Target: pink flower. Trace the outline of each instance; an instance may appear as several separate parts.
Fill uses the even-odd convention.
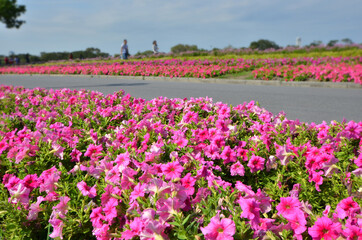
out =
[[[182,171],[183,173],[184,168],[182,167],[178,161],[174,161],[176,162],[170,162],[161,166],[162,171],[165,176],[166,181],[167,180],[170,180],[178,178],[182,177],[181,176]]]
[[[70,154],[71,158],[71,161],[74,162],[80,162],[80,158],[82,154],[80,151],[75,148],[74,148]]]
[[[209,224],[205,227],[201,227],[201,230],[204,235],[206,240],[231,240],[234,238],[232,237],[235,233],[235,224],[232,220],[228,218],[223,218],[221,221],[219,215],[217,214],[216,216],[212,217]]]
[[[77,186],[79,190],[80,190],[84,197],[85,196],[89,196],[91,198],[95,198],[93,197],[97,196],[96,189],[96,185],[92,186],[94,187],[89,187],[84,181],[80,181],[82,182],[77,183]]]
[[[347,228],[343,231],[343,232],[346,238],[347,236],[347,240],[349,240],[362,239],[362,230],[361,226],[357,226],[346,223],[345,227]]]
[[[118,200],[114,198],[110,198],[105,207],[104,209],[103,207],[103,212],[105,213],[105,217],[104,219],[109,222],[111,222],[117,215],[117,211],[116,207],[118,206]]]
[[[223,151],[220,155],[220,158],[224,160],[224,162],[222,163],[226,164],[230,162],[235,162],[237,161],[237,157],[235,151],[232,150],[229,146],[225,146],[224,150]]]
[[[70,198],[66,196],[63,196],[59,198],[60,202],[55,206],[53,207],[53,211],[52,215],[55,214],[62,218],[64,218],[67,212],[68,212],[68,207],[69,209],[68,203],[70,200]]]
[[[43,210],[39,206],[41,202],[45,200],[45,198],[41,196],[38,196],[37,198],[37,202],[30,205],[30,209],[27,217],[28,220],[33,220],[37,219],[38,215],[39,212]]]
[[[48,236],[54,239],[61,238],[59,239],[63,239],[62,232],[64,224],[62,220],[55,218],[53,218],[49,220],[49,222],[52,226],[53,228],[53,232]]]
[[[143,184],[139,183],[134,187],[133,191],[130,196],[130,202],[134,202],[138,197],[143,197],[145,196],[145,192],[146,184]]]
[[[90,157],[93,161],[95,158],[95,160],[99,158],[102,153],[103,148],[102,145],[98,145],[90,144],[87,149],[87,150],[84,155],[85,156]]]
[[[66,149],[57,143],[53,142],[52,145],[53,150],[51,151],[55,154],[54,155],[58,157],[62,160],[63,160],[64,154],[64,150]]]
[[[244,176],[245,172],[244,166],[239,162],[237,162],[231,166],[230,171],[232,176],[238,175],[240,176]]]
[[[26,187],[25,187],[23,183],[19,183],[11,189],[9,189],[9,190],[11,197],[10,199],[9,197],[9,202],[13,203],[15,204],[19,202],[23,204],[23,205],[27,205],[29,202],[29,197],[30,189]]]
[[[102,213],[103,212],[101,207],[97,207],[92,209],[92,214],[91,212],[90,217],[93,227],[96,228],[100,228],[103,224],[103,220],[105,220],[104,214],[103,216]]]
[[[287,218],[295,214],[297,214],[301,213],[301,205],[300,201],[296,198],[290,197],[281,197],[280,199],[280,203],[278,204],[276,208],[278,211],[278,215],[282,215],[283,217]]]
[[[259,223],[260,215],[260,209],[261,211],[260,204],[253,198],[240,198],[238,201],[243,211],[240,217],[242,218],[246,218],[252,221],[253,224],[257,224]]]
[[[352,197],[348,197],[348,198],[342,200],[337,206],[335,211],[337,214],[338,218],[343,219],[347,216],[352,216],[355,214],[360,212],[360,208],[358,203],[354,201]]]
[[[186,193],[189,195],[193,195],[195,190],[194,187],[194,183],[195,185],[196,180],[195,178],[191,176],[191,173],[187,173],[181,180],[182,185],[185,189]]]
[[[256,171],[260,170],[264,169],[264,165],[265,159],[259,156],[257,156],[253,155],[250,159],[247,166],[250,168],[251,173],[258,172]]]
[[[144,225],[144,223],[139,217],[135,217],[133,221],[129,224],[130,228],[130,230],[125,230],[127,231],[122,232],[122,238],[128,240],[129,240],[136,236],[140,234],[143,229]]]
[[[38,178],[36,174],[31,174],[33,175],[27,175],[23,180],[24,185],[28,188],[32,190],[33,190],[33,189],[38,187]]]
[[[39,191],[41,192],[45,191],[48,193],[53,191],[57,188],[55,184],[60,178],[60,176],[61,172],[56,169],[54,165],[51,169],[46,170],[42,173],[38,179],[39,187],[40,188]]]
[[[322,240],[320,239],[329,240],[333,240],[337,239],[340,235],[341,231],[341,224],[337,222],[334,222],[330,219],[326,217],[320,217],[322,218],[317,219],[313,227],[309,228],[308,231],[309,235],[314,239],[312,240]]]
[[[307,222],[304,215],[302,211],[301,211],[298,213],[294,214],[287,217],[287,219],[291,225],[291,228],[294,230],[295,234],[301,235],[307,228],[306,227]]]
[[[145,225],[142,232],[141,231],[140,238],[142,240],[161,239],[167,239],[166,234],[165,236],[164,230],[166,229],[167,225],[166,225],[154,220],[149,220]]]

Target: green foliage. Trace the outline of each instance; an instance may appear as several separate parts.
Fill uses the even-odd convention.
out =
[[[0,0],[0,22],[3,22],[6,26],[8,28],[19,28],[25,21],[16,19],[22,14],[25,13],[26,9],[27,8],[23,5],[17,5],[16,0]]]
[[[278,49],[281,47],[274,42],[269,40],[263,39],[259,39],[261,40],[251,42],[249,47],[252,49],[264,50],[269,49]]]
[[[176,45],[171,48],[171,52],[174,53],[181,53],[189,51],[197,51],[199,50],[197,46],[195,45],[179,44],[177,45]]]

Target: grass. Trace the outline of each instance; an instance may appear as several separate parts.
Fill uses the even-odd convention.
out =
[[[252,72],[253,71],[242,71],[244,72],[233,73],[222,75],[217,77],[217,78],[224,79],[234,79],[249,80],[253,80],[254,78]]]

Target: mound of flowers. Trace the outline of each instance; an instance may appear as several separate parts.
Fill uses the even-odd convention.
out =
[[[336,122],[307,125],[296,120],[288,120],[283,113],[275,115],[256,105],[253,101],[233,107],[220,102],[214,103],[209,98],[171,99],[161,97],[148,101],[125,95],[122,91],[106,96],[98,92],[70,90],[25,89],[21,87],[0,86],[0,239],[151,239],[334,239],[358,239],[362,237],[361,189],[362,181],[362,122]]]
[[[340,64],[335,64],[313,65],[288,65],[260,68],[253,71],[254,77],[259,79],[270,80],[276,78],[282,78],[286,81],[305,81],[310,78],[316,79],[320,81],[345,82],[353,82],[357,84],[362,84],[362,65],[359,64],[353,65],[342,63]]]
[[[255,78],[269,80],[278,77],[282,77],[287,80],[292,81],[302,81],[308,78],[313,78],[322,81],[328,81],[339,82],[344,81],[362,84],[362,57],[330,57],[310,58],[305,57],[301,58],[258,59],[239,59],[191,60],[169,59],[141,61],[127,61],[111,63],[107,62],[99,63],[80,63],[53,65],[41,65],[11,66],[0,68],[0,74],[71,74],[94,75],[116,75],[139,76],[184,77],[207,78],[221,76],[227,74],[233,74],[248,71],[253,71]]]

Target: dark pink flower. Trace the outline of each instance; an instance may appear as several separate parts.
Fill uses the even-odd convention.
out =
[[[337,206],[335,211],[337,214],[338,218],[343,219],[348,216],[352,216],[355,214],[360,212],[361,211],[358,203],[354,201],[353,202],[353,197],[349,197],[347,198],[342,200]]]
[[[250,168],[251,173],[257,172],[258,170],[262,170],[264,169],[264,165],[265,159],[259,156],[257,156],[253,155],[250,159],[247,166]]]
[[[217,215],[211,218],[210,222],[206,227],[202,227],[200,228],[205,237],[205,240],[230,240],[234,239],[233,236],[235,233],[235,224],[232,219],[226,218],[220,219],[220,218],[218,214]]]
[[[87,149],[87,150],[84,155],[85,156],[89,157],[93,160],[94,159],[98,159],[102,153],[103,148],[102,145],[98,145],[90,144]]]
[[[103,211],[105,215],[104,219],[110,223],[117,215],[117,211],[116,207],[118,206],[118,200],[114,198],[110,198],[106,205],[103,209]]]
[[[182,185],[185,189],[185,191],[186,191],[188,195],[193,195],[195,190],[194,187],[194,183],[195,185],[196,180],[195,178],[191,176],[191,173],[187,173],[181,180]]]
[[[237,157],[235,151],[232,150],[229,146],[225,146],[224,150],[223,151],[220,155],[220,158],[224,160],[224,162],[222,163],[226,164],[230,162],[235,162],[237,161]]]
[[[74,162],[80,162],[80,158],[82,154],[80,151],[75,148],[74,148],[70,154],[71,158],[71,161]]]
[[[253,198],[240,198],[238,201],[239,205],[240,203],[241,208],[243,211],[241,215],[242,218],[246,218],[250,220],[254,220],[257,222],[259,221],[260,217],[260,209],[261,211],[260,204]]]
[[[103,212],[101,207],[97,207],[92,209],[92,214],[91,212],[90,217],[93,227],[96,228],[100,228],[103,224],[103,220],[105,220],[105,216],[101,213]]]
[[[313,227],[309,228],[308,231],[309,235],[314,239],[312,240],[322,240],[320,239],[329,240],[334,240],[338,238],[339,237],[342,230],[341,228],[341,224],[337,222],[334,222],[330,219],[326,217],[322,217],[318,219],[317,220]]]
[[[89,196],[91,198],[95,198],[93,197],[97,196],[96,189],[96,185],[92,186],[94,187],[90,187],[85,183],[87,182],[82,181],[78,183],[77,182],[77,186],[79,190],[80,190],[84,197],[85,196]]]

